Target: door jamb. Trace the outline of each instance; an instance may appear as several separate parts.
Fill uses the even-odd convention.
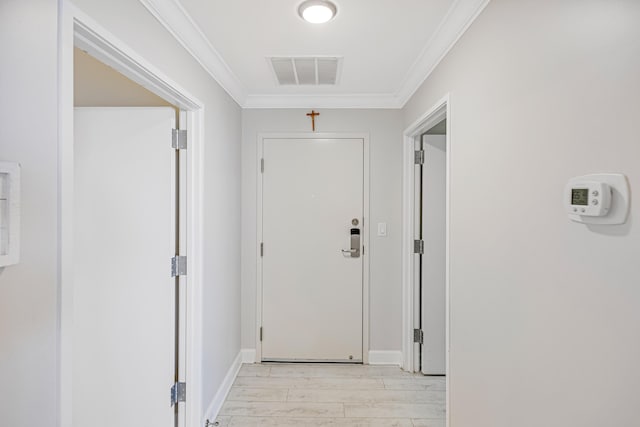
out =
[[[201,384],[202,358],[202,241],[201,236],[203,215],[202,206],[203,171],[201,154],[204,137],[204,104],[142,57],[131,48],[76,7],[68,0],[59,0],[58,73],[58,171],[58,238],[59,242],[58,275],[58,322],[57,326],[58,362],[57,425],[62,426],[72,426],[73,308],[73,196],[73,140],[74,127],[73,64],[74,46],[80,47],[98,59],[172,104],[179,108],[189,130],[187,156],[186,193],[187,219],[186,233],[189,275],[185,277],[188,284],[186,339],[185,380],[187,384],[186,426],[201,426],[202,405]]]
[[[370,170],[369,133],[357,133],[299,132],[291,132],[289,133],[260,133],[257,137],[257,156],[256,160],[257,182],[257,212],[256,251],[257,274],[256,279],[256,336],[255,340],[256,346],[255,363],[261,363],[262,357],[262,343],[260,339],[260,329],[262,325],[262,258],[260,252],[260,245],[262,233],[262,205],[263,189],[262,176],[260,172],[264,149],[264,139],[280,138],[285,139],[363,139],[364,186],[363,197],[364,202],[363,213],[363,226],[362,243],[365,249],[362,255],[363,261],[362,328],[362,350],[363,364],[369,364],[369,313],[370,309],[369,298],[369,277],[371,244],[370,243],[369,205],[370,195]]]
[[[450,303],[450,264],[451,174],[452,157],[451,148],[451,107],[450,96],[447,94],[403,132],[403,203],[402,210],[403,226],[402,249],[402,357],[403,369],[412,372],[414,368],[413,334],[414,322],[415,257],[413,250],[415,209],[414,172],[415,168],[414,159],[414,153],[416,142],[424,133],[444,118],[447,118],[446,131],[446,148],[447,152],[446,175],[446,291],[446,323],[445,328],[446,346],[446,426],[450,425],[450,322],[451,318]]]

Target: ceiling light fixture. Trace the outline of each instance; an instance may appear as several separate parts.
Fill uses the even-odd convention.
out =
[[[307,0],[300,5],[298,9],[299,14],[305,21],[316,24],[327,22],[334,18],[337,12],[337,9],[334,3],[324,0]]]

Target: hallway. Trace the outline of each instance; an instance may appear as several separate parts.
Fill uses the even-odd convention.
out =
[[[396,367],[386,366],[324,364],[295,364],[266,363],[258,365],[243,364],[217,420],[220,427],[287,426],[338,426],[361,427],[369,426],[426,427],[443,427],[445,410],[445,377],[427,377],[417,374],[410,374]]]
[[[0,0],[0,293],[0,375],[8,386],[0,390],[0,427],[195,427],[246,426],[569,427],[638,426],[640,371],[640,192],[640,0],[430,0],[426,1],[358,0]],[[96,119],[110,134],[78,119],[81,109],[143,110],[168,108],[166,117],[145,124],[131,113],[115,120]],[[329,20],[319,24],[304,17],[309,9],[323,5]],[[446,374],[446,378],[409,374],[419,366],[431,374]]]

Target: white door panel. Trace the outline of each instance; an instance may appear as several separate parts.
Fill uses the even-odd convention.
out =
[[[425,135],[423,141],[423,149],[425,153],[425,161],[423,166],[422,185],[422,226],[424,245],[424,253],[421,257],[422,261],[422,328],[424,335],[424,341],[422,349],[422,373],[429,375],[445,375],[446,345],[445,341],[446,291],[446,160],[446,135]]]
[[[171,149],[171,130],[175,121],[175,111],[170,108],[82,108],[75,111],[74,160],[75,165],[74,214],[75,240],[74,320],[73,343],[73,425],[99,427],[174,426],[174,413],[169,400],[169,392],[175,374],[174,305],[175,279],[170,278],[170,260],[175,251],[174,153]]]
[[[263,176],[263,238],[264,245],[263,270],[263,331],[262,360],[309,360],[362,361],[362,257],[352,258],[343,254],[342,249],[350,249],[350,233],[353,218],[359,223],[356,227],[363,233],[363,139],[264,139],[265,170]]]

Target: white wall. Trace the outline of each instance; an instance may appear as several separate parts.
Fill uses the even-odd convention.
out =
[[[0,51],[2,59],[0,70],[0,159],[20,161],[23,165],[22,260],[21,265],[7,268],[0,276],[0,376],[13,386],[0,390],[0,425],[23,426],[55,423],[57,400],[57,259],[58,253],[57,218],[58,201],[57,116],[57,0],[3,0],[0,4]],[[78,7],[134,49],[172,79],[205,103],[204,200],[204,304],[203,401],[206,409],[240,349],[240,245],[237,238],[240,232],[240,160],[241,114],[238,106],[138,2],[127,0],[75,0]]]
[[[56,419],[56,370],[57,233],[57,5],[56,0],[2,0],[0,6],[0,160],[19,161],[22,165],[22,189],[21,263],[0,270],[0,378],[10,386],[0,387],[0,425],[21,427],[49,423]],[[37,31],[26,31],[25,23],[32,25]]]
[[[452,189],[451,208],[451,427],[616,426],[637,425],[640,346],[640,230],[637,225],[640,206],[634,202],[628,225],[587,227],[569,221],[562,207],[563,186],[571,176],[604,171],[627,173],[633,191],[640,189],[640,2],[633,0],[602,1],[594,0],[541,1],[537,0],[493,0],[404,109],[405,125],[412,123],[446,93],[451,92]]]
[[[329,110],[320,110],[321,115],[315,119],[317,132],[367,132],[370,136],[370,224],[375,231],[377,222],[388,222],[388,237],[378,237],[375,233],[371,233],[370,282],[370,349],[375,350],[401,350],[401,224],[402,116],[400,110]],[[242,348],[255,349],[256,309],[256,230],[257,136],[263,132],[311,132],[311,123],[306,110],[291,109],[273,110],[243,110],[242,183]]]

